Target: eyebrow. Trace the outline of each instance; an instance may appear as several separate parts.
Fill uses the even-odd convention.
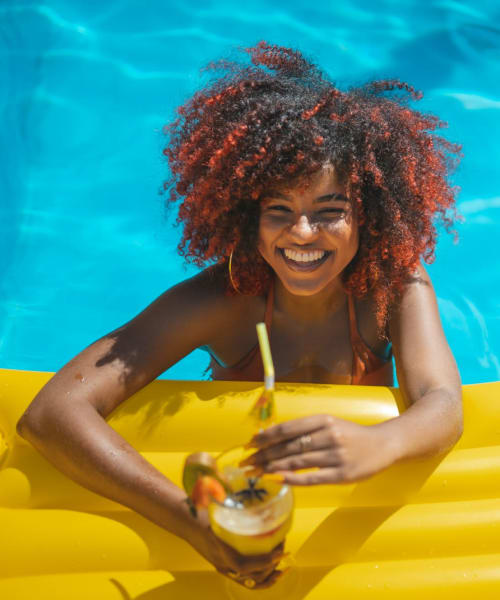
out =
[[[345,195],[338,193],[332,193],[316,198],[312,203],[319,203],[326,202],[334,200],[338,200],[342,201],[346,203],[350,203],[350,201]],[[290,198],[284,194],[277,191],[270,190],[264,193],[264,198],[271,197],[278,197],[287,201],[291,202]]]

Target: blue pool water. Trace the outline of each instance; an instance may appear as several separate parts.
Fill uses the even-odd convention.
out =
[[[261,39],[298,48],[314,58],[342,86],[372,78],[399,77],[425,92],[420,108],[437,113],[451,124],[445,135],[464,144],[465,159],[453,180],[462,188],[458,206],[466,221],[458,227],[460,242],[456,246],[446,234],[441,235],[435,263],[428,268],[436,288],[445,331],[466,384],[500,379],[500,281],[496,244],[500,237],[500,195],[497,174],[500,152],[500,6],[496,1],[366,0],[309,3],[302,1],[197,2],[53,0],[42,2],[4,0],[0,5],[2,126],[0,136],[1,251],[0,272],[0,367],[54,371],[91,342],[134,316],[168,287],[196,271],[185,267],[175,250],[179,231],[172,226],[175,215],[165,215],[158,189],[165,176],[160,129],[173,116],[173,110],[199,86],[198,69],[208,61],[226,54],[236,45],[252,45]],[[196,351],[164,374],[167,378],[199,379],[207,362],[206,353]]]

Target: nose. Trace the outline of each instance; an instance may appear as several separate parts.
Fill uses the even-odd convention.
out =
[[[295,222],[291,227],[290,234],[295,238],[298,243],[307,243],[311,241],[311,239],[315,238],[317,234],[317,226],[311,222],[307,215],[302,214]]]

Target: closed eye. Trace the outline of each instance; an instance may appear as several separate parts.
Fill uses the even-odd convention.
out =
[[[267,210],[275,210],[280,211],[291,212],[291,210],[288,206],[282,205],[271,205],[267,207]]]
[[[323,209],[318,213],[323,214],[329,214],[333,213],[334,214],[341,214],[345,212],[346,211],[342,208],[326,208],[328,209]]]

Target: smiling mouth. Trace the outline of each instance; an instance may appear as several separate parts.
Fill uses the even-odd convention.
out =
[[[282,248],[277,248],[280,254],[287,266],[296,271],[311,271],[315,270],[325,263],[332,254],[332,251],[319,250],[319,249],[306,252],[300,252]]]

